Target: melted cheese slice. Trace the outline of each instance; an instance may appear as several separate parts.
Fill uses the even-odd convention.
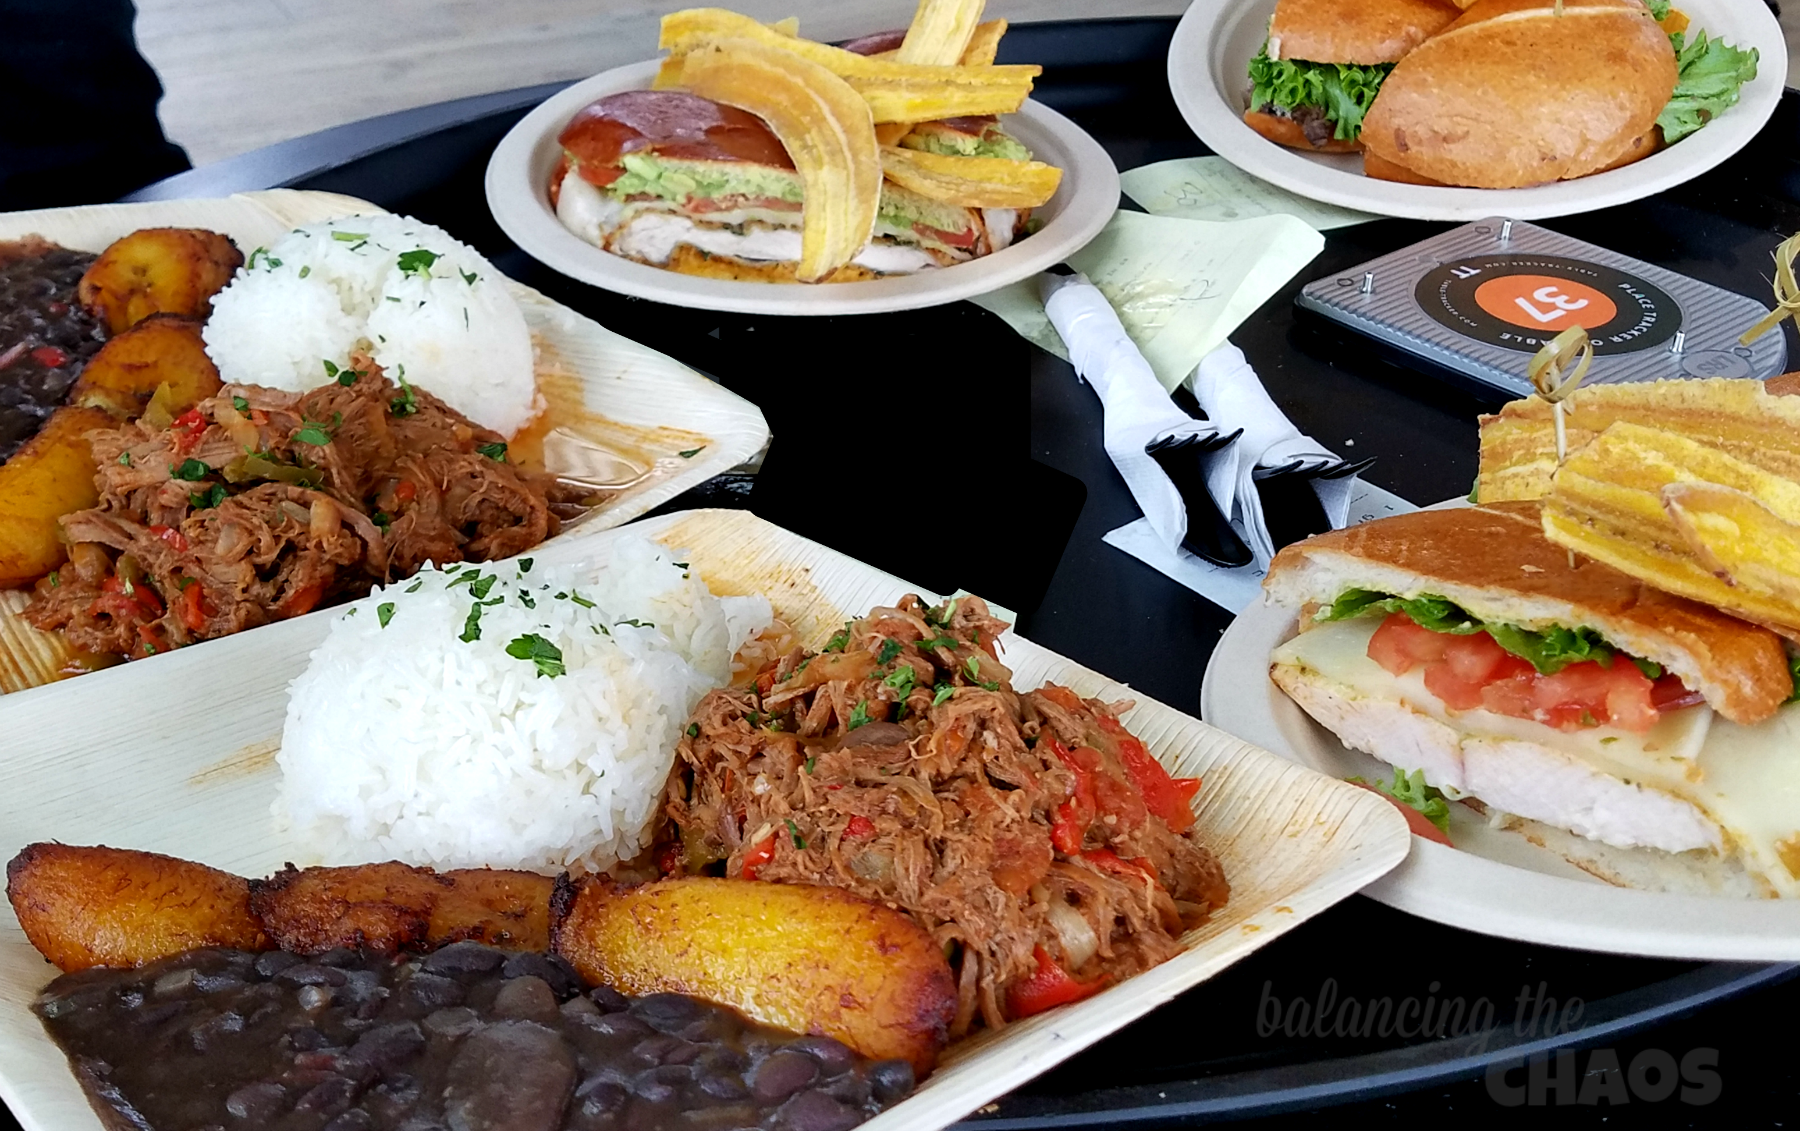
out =
[[[1425,688],[1418,670],[1397,678],[1367,657],[1368,642],[1381,621],[1368,617],[1319,625],[1281,646],[1270,658],[1273,663],[1298,664],[1370,698],[1399,702],[1470,737],[1525,740],[1573,756],[1605,774],[1668,792],[1697,806],[1725,831],[1745,869],[1783,897],[1800,895],[1800,705],[1786,707],[1774,718],[1751,728],[1732,724],[1704,706],[1670,712],[1644,736],[1605,726],[1570,732],[1481,710],[1454,712]]]

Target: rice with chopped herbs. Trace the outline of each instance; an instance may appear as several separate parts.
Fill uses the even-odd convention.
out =
[[[606,868],[643,850],[671,763],[679,729],[704,693],[727,682],[736,650],[771,623],[770,606],[762,597],[719,598],[673,553],[639,537],[621,536],[601,568],[565,569],[518,561],[430,570],[379,590],[343,611],[292,686],[279,761],[282,779],[273,813],[295,842],[329,865],[395,859],[433,867]]]
[[[375,215],[344,218],[298,228],[267,248],[255,248],[229,285],[217,295],[202,337],[225,382],[260,385],[300,393],[324,384],[361,349],[391,378],[424,387],[473,421],[511,437],[537,412],[532,342],[524,316],[501,275],[476,251],[435,226],[403,216]]]

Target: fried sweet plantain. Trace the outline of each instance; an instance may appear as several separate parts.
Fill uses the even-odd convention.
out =
[[[956,995],[948,962],[926,932],[906,914],[835,888],[704,878],[672,879],[626,889],[598,876],[573,881],[559,878],[551,913],[553,947],[589,981],[603,983],[629,995],[674,991],[729,1006],[758,1021],[795,1032],[830,1035],[871,1059],[907,1059],[921,1078],[929,1071],[946,1040]]]
[[[247,880],[197,863],[143,851],[39,843],[28,846],[7,864],[8,897],[30,943],[66,973],[95,966],[133,967],[199,947],[219,946],[253,950],[267,949],[269,941],[250,909]]]
[[[545,949],[548,945],[548,907],[553,881],[530,873],[480,870],[439,873],[396,862],[298,870],[291,865],[266,880],[250,880],[250,906],[280,948],[310,955],[343,946],[385,951],[433,947],[460,940],[475,940],[518,949]]]
[[[169,386],[168,410],[177,415],[218,392],[222,386],[217,368],[204,350],[201,321],[172,314],[154,314],[109,341],[88,363],[69,395],[69,403],[102,408],[122,418],[137,418],[161,385]]]
[[[56,568],[65,559],[65,548],[58,534],[60,517],[95,505],[99,499],[95,484],[96,468],[86,436],[93,429],[114,427],[112,416],[96,408],[67,406],[57,409],[35,436],[0,468],[0,588],[26,585]]]
[[[105,323],[109,333],[117,336],[154,313],[170,313],[202,320],[211,312],[211,298],[229,282],[243,262],[243,256],[227,236],[202,229],[155,228],[138,230],[112,243],[81,277],[77,292],[79,301]]]

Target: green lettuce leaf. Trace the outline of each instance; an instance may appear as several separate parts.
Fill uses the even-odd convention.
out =
[[[1794,686],[1788,698],[1784,701],[1784,705],[1800,702],[1800,654],[1790,653],[1788,659],[1791,680]]]
[[[1374,789],[1418,811],[1447,836],[1449,832],[1449,812],[1447,800],[1439,790],[1426,784],[1421,770],[1415,770],[1410,775],[1396,767],[1392,782],[1377,780],[1372,784]],[[1353,777],[1349,781],[1362,784],[1364,779]]]
[[[1660,22],[1667,18],[1672,6],[1671,0],[1644,0],[1645,5],[1649,10],[1655,20]]]
[[[1362,66],[1270,59],[1266,45],[1249,64],[1249,74],[1253,84],[1250,105],[1252,111],[1271,105],[1290,114],[1299,106],[1319,107],[1333,124],[1336,140],[1354,140],[1360,135],[1363,119],[1393,64]]]
[[[1349,589],[1328,608],[1320,611],[1315,618],[1321,622],[1348,619],[1374,612],[1403,613],[1420,626],[1441,634],[1468,635],[1485,630],[1504,650],[1531,663],[1540,674],[1551,675],[1572,664],[1590,660],[1610,668],[1617,651],[1592,629],[1553,627],[1540,633],[1509,624],[1483,622],[1444,598],[1427,595],[1408,599],[1363,589]],[[1641,670],[1648,661],[1639,662]]]
[[[1686,33],[1677,33],[1670,36],[1677,57],[1678,80],[1672,97],[1657,119],[1665,141],[1671,144],[1695,131],[1737,102],[1741,86],[1755,77],[1759,58],[1758,50],[1735,48],[1718,39],[1709,39],[1704,31],[1696,31],[1691,42],[1686,42]]]

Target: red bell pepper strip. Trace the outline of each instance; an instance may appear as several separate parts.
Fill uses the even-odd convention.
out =
[[[185,552],[189,547],[189,542],[181,531],[165,525],[153,525],[148,528],[150,533],[167,544],[178,552]]]
[[[744,880],[755,880],[760,869],[772,861],[775,855],[776,834],[772,831],[762,840],[748,850],[745,856],[741,875]]]
[[[208,426],[208,422],[197,408],[191,408],[174,419],[171,428],[175,435],[177,451],[184,454],[196,445]]]
[[[1072,752],[1055,739],[1046,736],[1042,739],[1075,777],[1070,797],[1056,808],[1050,836],[1054,847],[1066,855],[1079,854],[1088,830],[1096,818],[1098,811],[1095,795],[1093,767],[1078,758],[1078,752]],[[1092,757],[1092,761],[1097,764],[1098,759],[1094,752],[1082,750]]]
[[[1116,742],[1122,762],[1150,812],[1163,819],[1173,833],[1182,834],[1194,826],[1195,818],[1189,803],[1200,787],[1200,778],[1175,779],[1148,751],[1140,740],[1129,734],[1116,720],[1101,715],[1101,726]]]
[[[203,588],[199,582],[194,581],[181,591],[179,609],[182,621],[190,631],[199,632],[203,630],[207,621],[217,613],[205,596]]]
[[[855,840],[861,840],[873,837],[876,833],[876,829],[872,821],[862,815],[854,815],[847,824],[844,833],[844,839]]]
[[[1100,849],[1080,853],[1079,858],[1099,870],[1133,882],[1149,881],[1160,886],[1158,878],[1153,870],[1142,860],[1122,858],[1110,850]]]
[[[101,586],[102,594],[90,605],[89,615],[107,614],[116,618],[148,621],[160,618],[164,611],[160,598],[148,584],[128,584],[115,574],[105,579]]]
[[[1082,1000],[1107,987],[1111,979],[1105,976],[1086,982],[1077,981],[1055,962],[1041,944],[1033,952],[1038,967],[1032,975],[1013,981],[1007,988],[1008,1016],[1017,1019],[1040,1013],[1056,1006]]]

